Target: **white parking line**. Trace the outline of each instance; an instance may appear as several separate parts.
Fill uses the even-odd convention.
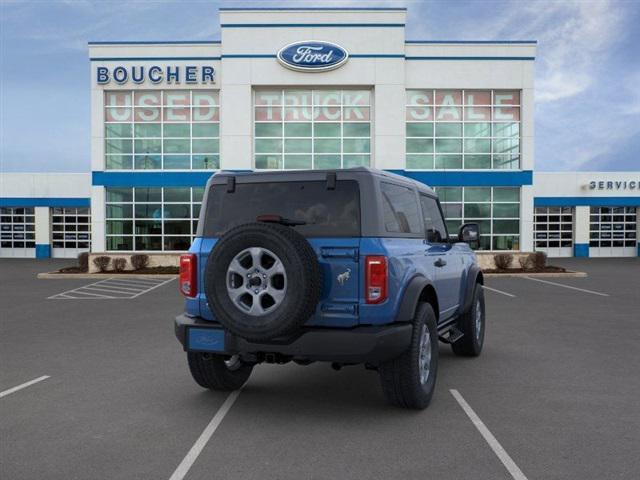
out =
[[[182,461],[170,477],[170,480],[182,480],[186,475],[222,421],[238,397],[242,389],[231,392],[230,394],[196,441]]]
[[[486,290],[492,291],[512,298],[516,298],[516,295],[511,294],[494,288],[489,287],[485,285],[485,286],[482,287]]]
[[[514,480],[528,480],[524,474],[511,458],[498,441],[485,425],[458,391],[450,388],[450,392],[455,399],[480,433],[501,462],[512,476]]]
[[[575,287],[563,284],[526,276],[524,278],[529,280],[552,285],[583,292],[592,294],[600,296],[609,297],[610,295],[608,294],[580,288]]]
[[[133,283],[123,279],[109,278],[70,290],[48,297],[50,299],[132,299],[164,285],[174,280],[175,276],[170,278],[144,279],[138,282],[136,278]]]
[[[9,389],[2,392],[0,392],[0,398],[1,398],[8,395],[37,383],[47,379],[51,377],[49,376],[46,375],[42,376]]]

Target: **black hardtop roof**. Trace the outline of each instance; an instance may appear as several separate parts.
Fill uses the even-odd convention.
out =
[[[296,181],[305,180],[313,181],[324,180],[329,173],[335,173],[338,180],[340,179],[340,174],[344,173],[360,175],[370,175],[380,177],[410,186],[416,187],[421,190],[425,190],[435,196],[434,190],[427,185],[407,177],[390,172],[368,167],[362,166],[344,169],[303,170],[286,170],[254,171],[228,171],[222,170],[213,175],[209,181],[211,183],[224,183],[228,177],[235,177],[238,182],[244,183],[247,179],[260,182],[275,181],[274,177],[281,181]]]

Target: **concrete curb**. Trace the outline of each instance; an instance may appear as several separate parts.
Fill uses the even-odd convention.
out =
[[[166,279],[176,277],[177,279],[178,274],[147,274],[125,273],[95,273],[91,274],[87,273],[67,273],[46,272],[42,273],[37,273],[37,279],[94,279],[117,278],[155,278]]]
[[[550,278],[583,278],[589,276],[584,272],[580,272],[569,271],[565,272],[553,272],[533,273],[535,272],[527,273],[483,273],[483,276],[487,278],[514,277]]]

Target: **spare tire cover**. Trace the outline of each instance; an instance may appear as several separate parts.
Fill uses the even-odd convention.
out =
[[[218,321],[234,334],[252,341],[262,341],[292,333],[307,321],[314,312],[320,299],[322,284],[321,270],[314,250],[303,236],[291,228],[277,224],[263,223],[249,223],[232,228],[220,238],[210,253],[206,266],[204,282],[206,298]]]

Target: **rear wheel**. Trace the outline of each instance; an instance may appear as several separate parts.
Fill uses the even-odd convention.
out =
[[[459,356],[479,356],[483,347],[486,324],[484,292],[481,284],[476,283],[474,288],[472,304],[468,311],[461,316],[458,323],[459,330],[464,334],[463,337],[451,345],[453,352]]]
[[[253,369],[253,365],[244,363],[235,355],[231,357],[219,355],[196,352],[188,352],[188,365],[193,378],[201,387],[214,390],[227,391],[236,390],[243,386],[248,379]]]
[[[422,409],[426,408],[430,403],[435,387],[438,363],[438,340],[436,319],[435,314],[430,304],[424,302],[418,306],[414,320],[412,337],[409,349],[397,358],[383,363],[378,367],[382,386],[385,396],[390,403],[403,408]]]

